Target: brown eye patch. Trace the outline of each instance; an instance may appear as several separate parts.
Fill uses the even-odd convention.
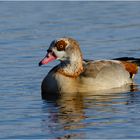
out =
[[[65,41],[61,40],[57,42],[56,43],[55,45],[58,51],[64,51],[67,45],[67,43]]]

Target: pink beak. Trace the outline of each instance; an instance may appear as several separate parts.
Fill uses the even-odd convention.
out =
[[[39,66],[46,64],[48,64],[50,62],[55,60],[56,59],[58,58],[51,52],[50,52],[39,62]]]

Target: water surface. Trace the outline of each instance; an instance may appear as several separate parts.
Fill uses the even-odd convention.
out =
[[[140,93],[139,89],[140,79],[140,75],[139,73],[135,79],[137,86],[132,90],[126,90],[110,91],[110,93],[98,94],[77,95],[64,97],[56,101],[43,101],[41,98],[40,89],[41,81],[52,67],[59,62],[53,62],[44,67],[39,68],[38,63],[46,53],[46,50],[52,40],[59,37],[68,36],[75,38],[79,41],[84,57],[88,59],[108,59],[125,56],[140,57],[140,2],[0,2],[0,78],[1,76],[0,87],[0,138],[17,138],[21,139],[28,138],[107,138],[140,138]]]

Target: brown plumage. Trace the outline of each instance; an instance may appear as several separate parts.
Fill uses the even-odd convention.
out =
[[[121,61],[123,65],[124,65],[126,70],[130,73],[130,77],[132,78],[136,73],[137,75],[138,69],[138,65],[134,63],[125,61]]]

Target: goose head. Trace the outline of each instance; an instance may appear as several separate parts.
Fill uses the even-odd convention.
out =
[[[59,61],[63,64],[69,64],[82,63],[82,55],[79,45],[77,41],[71,38],[60,38],[56,40],[54,40],[52,41],[47,51],[47,53],[45,57],[40,61],[39,66],[46,64],[47,64],[52,61],[57,60],[61,60]]]

